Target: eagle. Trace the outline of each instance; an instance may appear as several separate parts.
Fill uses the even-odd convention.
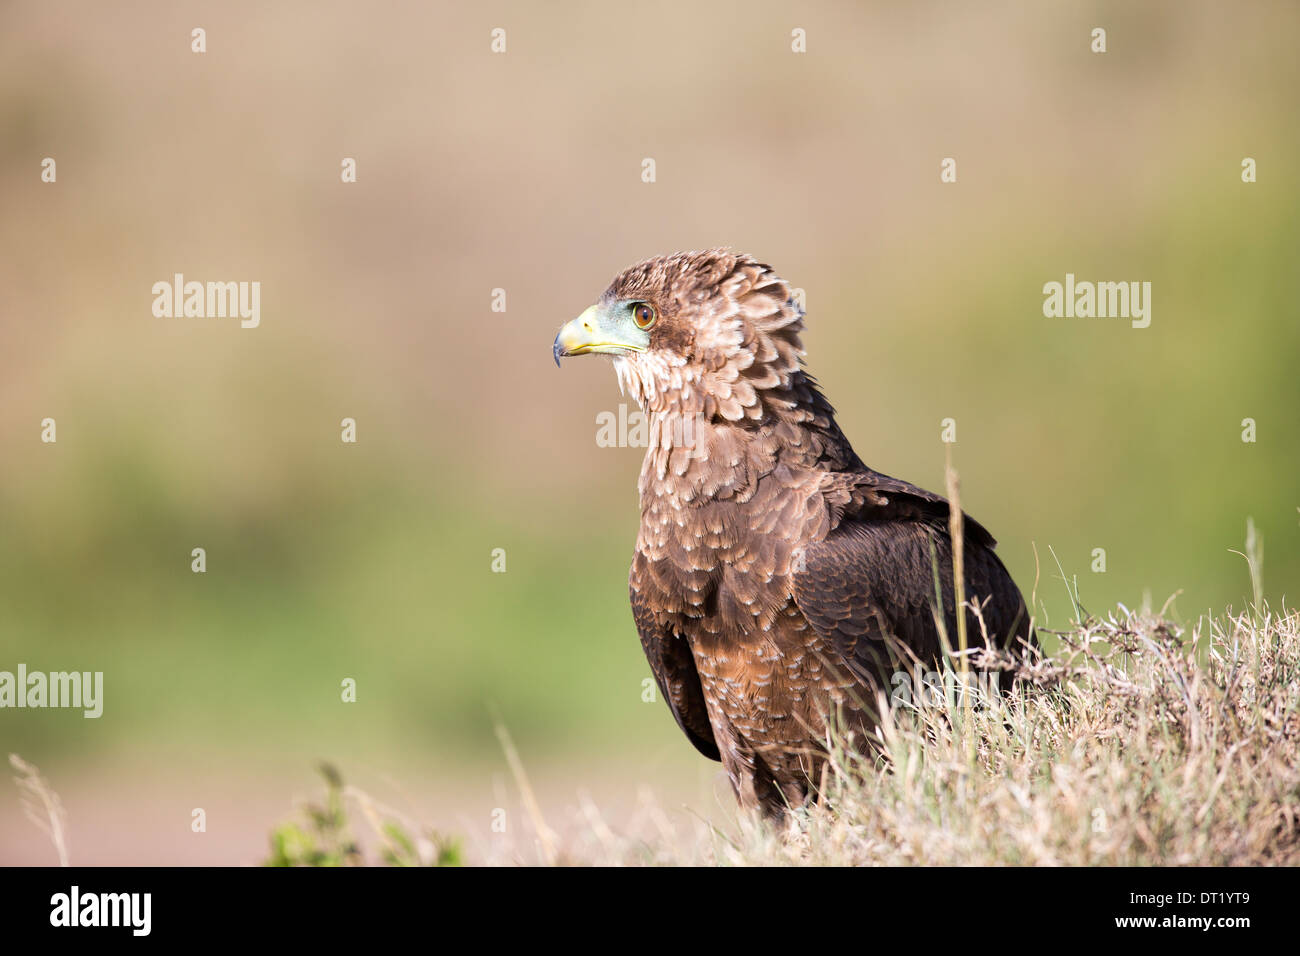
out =
[[[817,798],[830,730],[848,728],[851,740],[866,741],[879,718],[875,702],[890,693],[895,676],[941,664],[944,644],[957,645],[950,507],[946,498],[873,470],[860,459],[836,423],[834,410],[804,365],[803,313],[786,281],[750,255],[714,249],[651,258],[619,273],[597,302],[559,329],[552,356],[610,355],[621,387],[636,399],[647,418],[649,440],[639,479],[641,519],[628,581],[632,613],[649,666],[677,724],[702,755],[722,763],[741,807],[775,817]],[[1023,597],[994,551],[995,541],[979,522],[961,514],[965,622],[974,647],[984,641],[1013,655],[1036,642]]]

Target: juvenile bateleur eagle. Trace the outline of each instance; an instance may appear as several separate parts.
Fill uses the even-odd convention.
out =
[[[944,498],[865,466],[835,422],[833,409],[802,365],[802,314],[786,281],[749,255],[717,249],[652,258],[620,273],[597,302],[559,331],[553,355],[611,354],[621,388],[631,392],[648,417],[650,439],[639,481],[641,521],[629,578],[632,612],[649,664],[679,726],[701,754],[722,762],[742,806],[775,815],[804,802],[819,783],[828,724],[868,736],[879,690],[889,696],[892,675],[934,665],[941,657],[939,606],[951,647],[957,635],[948,503]],[[995,541],[981,525],[965,516],[963,526],[967,631],[976,647],[985,631],[998,647],[1016,649],[1034,642],[1023,597],[993,550]],[[984,630],[969,606],[980,604]]]

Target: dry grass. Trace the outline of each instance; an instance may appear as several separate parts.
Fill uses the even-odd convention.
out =
[[[1024,685],[1013,698],[966,707],[944,700],[896,710],[880,729],[881,755],[869,761],[837,746],[823,805],[801,812],[787,832],[739,820],[727,832],[697,824],[684,833],[660,815],[649,839],[621,838],[593,820],[566,856],[574,863],[918,865],[1244,865],[1300,863],[1300,613],[1260,611],[1201,622],[1187,634],[1159,618],[1124,611],[1061,634],[1063,649],[1054,659],[1039,658],[1020,668]]]
[[[976,653],[975,665],[1016,668],[1021,683],[1013,696],[971,699],[941,695],[894,707],[879,730],[875,757],[863,758],[849,740],[835,743],[820,805],[798,811],[784,830],[741,817],[719,827],[696,815],[668,812],[646,794],[635,817],[617,831],[584,796],[570,826],[551,829],[535,805],[528,818],[534,832],[508,847],[468,855],[471,863],[650,865],[1300,865],[1300,612],[1275,613],[1259,605],[1253,612],[1199,621],[1188,634],[1158,616],[1121,611],[1058,634],[1063,646],[1057,656],[1013,663]],[[455,864],[462,858],[456,844],[399,818],[329,772],[326,804],[307,808],[308,824],[284,824],[272,833],[273,862],[288,865],[353,865],[367,862],[350,832],[345,806],[355,802],[380,841],[373,861],[401,865]],[[35,768],[11,755],[28,814],[51,838],[61,863],[67,861],[63,807]],[[521,787],[527,784],[517,753],[511,761]]]
[[[18,754],[9,754],[9,762],[16,774],[14,779],[19,792],[21,807],[27,819],[49,838],[54,848],[60,866],[69,866],[69,859],[66,836],[67,826],[66,813],[59,796],[51,787],[37,767],[25,761]]]

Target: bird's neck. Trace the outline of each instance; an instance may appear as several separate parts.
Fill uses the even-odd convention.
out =
[[[834,421],[832,410],[814,386],[800,376],[794,388],[773,390],[765,398],[762,417],[735,421],[703,413],[704,402],[687,397],[679,402],[661,392],[651,406],[643,405],[648,421],[647,449],[639,481],[643,512],[662,499],[670,499],[675,507],[692,507],[720,499],[742,504],[752,499],[761,481],[781,469],[794,472],[847,470],[863,466]]]

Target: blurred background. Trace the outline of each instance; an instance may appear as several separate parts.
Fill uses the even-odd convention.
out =
[[[74,863],[259,862],[271,827],[317,790],[317,759],[421,820],[464,836],[471,859],[509,858],[531,840],[493,723],[509,728],[550,823],[562,830],[587,793],[614,826],[651,800],[671,819],[726,820],[732,801],[718,766],[695,755],[661,701],[642,702],[646,666],[627,605],[626,576],[636,532],[640,449],[598,447],[596,417],[623,402],[607,361],[551,362],[551,338],[627,265],[656,254],[723,244],[754,253],[807,293],[807,356],[861,456],[876,469],[943,490],[942,419],[955,418],[964,507],[997,535],[1003,559],[1050,628],[1071,613],[1061,567],[1090,611],[1164,603],[1181,623],[1246,602],[1251,588],[1242,550],[1248,517],[1263,535],[1265,595],[1294,598],[1300,562],[1300,318],[1296,288],[1300,249],[1300,7],[1277,3],[1020,4],[496,3],[475,10],[449,4],[7,2],[0,13],[0,669],[104,671],[104,712],[0,710],[0,748],[38,764],[66,803]],[[1044,318],[1042,285],[1070,272],[1081,279],[1152,282],[1152,322]],[[153,317],[151,286],[180,272],[188,279],[261,282],[261,323]],[[0,863],[54,862],[7,780],[0,782]],[[492,809],[507,809],[508,834],[490,832]],[[956,158],[958,182],[940,183],[942,158]],[[356,418],[357,444],[340,442],[342,418]],[[1241,182],[1242,158],[1258,161],[1258,183]],[[339,181],[343,158],[356,158],[357,183]],[[191,53],[192,28],[206,29],[207,53]],[[45,417],[57,419],[57,444],[40,442]],[[42,158],[57,160],[57,183],[41,182]],[[1106,28],[1108,53],[1089,50],[1096,26]],[[506,29],[506,53],[490,52],[492,28]],[[807,54],[791,53],[792,29],[806,30]],[[207,549],[207,573],[190,571],[195,547]],[[190,832],[195,807],[207,811],[207,833]],[[357,703],[340,702],[343,679],[356,680]],[[657,182],[641,182],[643,158],[656,160]],[[1242,442],[1242,419],[1257,421],[1257,442]]]

